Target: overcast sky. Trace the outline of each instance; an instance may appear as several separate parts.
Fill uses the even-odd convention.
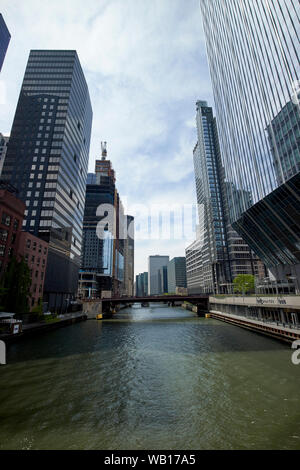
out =
[[[1,104],[0,123],[0,132],[9,136],[21,85],[30,49],[76,49],[78,53],[89,87],[94,115],[91,143],[89,170],[93,172],[95,159],[100,157],[100,142],[106,140],[108,144],[108,154],[116,171],[118,189],[122,199],[127,200],[129,208],[136,202],[149,205],[153,203],[169,205],[175,203],[188,204],[196,202],[192,154],[196,139],[195,116],[195,102],[200,99],[213,103],[203,32],[198,0],[5,0],[1,0],[1,10],[12,37],[0,77],[1,89],[5,88],[5,102]],[[186,246],[191,240],[145,240],[136,242],[135,261],[136,274],[147,269],[147,256],[155,254],[174,256],[184,256]]]

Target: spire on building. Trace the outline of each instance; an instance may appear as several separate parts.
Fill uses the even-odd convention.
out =
[[[106,160],[107,154],[107,142],[101,142],[102,159],[102,160]]]

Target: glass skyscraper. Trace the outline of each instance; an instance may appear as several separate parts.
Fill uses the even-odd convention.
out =
[[[221,159],[216,121],[214,117],[212,108],[204,101],[198,101],[196,105],[197,111],[196,117],[198,141],[194,149],[194,166],[199,219],[197,241],[186,249],[187,282],[190,293],[204,292],[209,293],[227,293],[229,286],[237,275],[244,274],[264,275],[263,265],[257,258],[243,239],[232,229],[228,216],[229,209],[226,198],[228,187],[224,180],[224,170]]]
[[[82,227],[92,119],[92,111],[88,88],[76,51],[68,50],[31,50],[18,102],[2,174],[2,178],[16,187],[19,191],[19,197],[27,204],[23,229],[49,242],[49,255],[44,290],[44,301],[48,301],[50,309],[64,309],[68,303],[75,295],[77,290],[82,241]]]
[[[106,160],[106,149],[102,153],[102,159],[95,162],[95,174],[88,174],[87,180],[85,206],[83,224],[83,243],[79,284],[79,295],[83,298],[114,296],[120,296],[126,293],[126,285],[125,264],[130,258],[133,270],[133,249],[134,243],[132,238],[125,238],[124,228],[127,227],[127,218],[124,214],[123,206],[116,188],[114,171],[110,160]],[[99,223],[104,219],[108,205],[110,210],[116,211],[110,219],[111,224],[107,224],[104,229],[100,237],[97,229]],[[127,282],[129,277],[133,280],[133,273],[127,271]],[[104,212],[99,215],[101,211],[100,205],[106,205]],[[131,255],[126,248],[132,247]]]
[[[11,36],[5,22],[1,13],[0,14],[0,73],[2,68],[5,57],[7,50],[11,37]]]
[[[233,226],[267,265],[277,278],[285,279],[290,276],[299,275],[300,251],[300,177],[299,173],[300,155],[299,72],[299,28],[300,6],[298,0],[243,0],[238,2],[234,0],[200,0],[216,108],[221,152],[225,173],[230,220]]]

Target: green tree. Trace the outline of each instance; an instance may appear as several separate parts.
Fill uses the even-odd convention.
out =
[[[1,283],[0,293],[1,299],[0,303],[4,311],[16,313],[25,313],[29,312],[29,304],[31,280],[30,270],[27,264],[23,258],[18,261],[16,257],[12,257],[7,267]]]
[[[39,316],[43,316],[43,302],[42,298],[39,298],[38,303],[33,309],[32,307],[31,313],[35,313],[39,315]]]
[[[255,277],[252,275],[240,274],[235,278],[233,282],[234,288],[234,292],[237,293],[242,293],[243,295],[247,293],[254,292],[255,288]]]

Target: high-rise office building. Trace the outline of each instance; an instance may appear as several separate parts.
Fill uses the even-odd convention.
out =
[[[168,274],[168,293],[175,294],[176,292],[176,288],[180,287],[185,288],[187,287],[186,272],[186,257],[176,257],[169,261],[167,268]]]
[[[144,297],[148,296],[148,272],[144,272],[136,276],[136,296],[139,297]]]
[[[261,263],[248,246],[232,228],[228,219],[227,186],[224,180],[224,171],[221,160],[216,122],[212,108],[204,101],[198,101],[196,105],[197,112],[196,117],[198,141],[194,150],[194,163],[197,199],[199,216],[198,237],[197,242],[188,247],[186,252],[188,287],[191,293],[201,292],[212,293],[226,293],[234,278],[240,274],[249,274],[260,275]],[[201,250],[201,254],[194,251]]]
[[[167,264],[166,266],[162,266],[158,271],[158,283],[159,289],[158,294],[164,294],[168,293],[168,271]]]
[[[44,291],[44,300],[52,310],[64,310],[77,293],[82,241],[82,226],[92,118],[92,109],[87,84],[76,51],[60,50],[31,50],[14,119],[2,174],[2,179],[14,185],[19,191],[19,196],[26,204],[26,208],[23,229],[49,242],[49,252]]]
[[[111,161],[106,159],[107,154],[106,147],[102,147],[102,160],[96,160],[95,167],[95,175],[89,174],[87,179],[85,207],[83,223],[83,243],[79,284],[79,294],[82,298],[119,296],[123,294],[133,294],[134,240],[126,237],[127,233],[123,230],[125,225],[134,220],[131,216],[124,216],[123,207],[115,183],[115,175]],[[99,232],[98,227],[102,220],[104,225],[105,213],[114,210],[115,213],[110,212],[110,223]],[[103,212],[100,208],[105,205]],[[128,235],[135,236],[132,232]]]
[[[5,57],[11,37],[11,36],[8,29],[3,17],[1,13],[0,14],[0,73],[2,68]]]
[[[2,171],[6,154],[9,139],[10,138],[5,136],[0,133],[0,179],[1,177]]]
[[[300,276],[300,184],[299,163],[300,159],[299,68],[299,29],[300,7],[298,1],[292,0],[263,1],[259,2],[229,0],[225,2],[220,0],[201,0],[201,6],[215,100],[221,151],[228,191],[229,213],[233,228],[242,236],[265,263],[277,279],[296,278]]]
[[[157,255],[153,256],[150,256],[148,260],[148,291],[149,295],[157,295],[161,293],[161,287],[159,275],[159,269],[168,264],[169,260],[169,256],[164,256]]]
[[[133,296],[134,294],[134,217],[128,215],[126,216],[127,236],[125,239],[124,248],[124,289],[123,291],[124,295]]]

